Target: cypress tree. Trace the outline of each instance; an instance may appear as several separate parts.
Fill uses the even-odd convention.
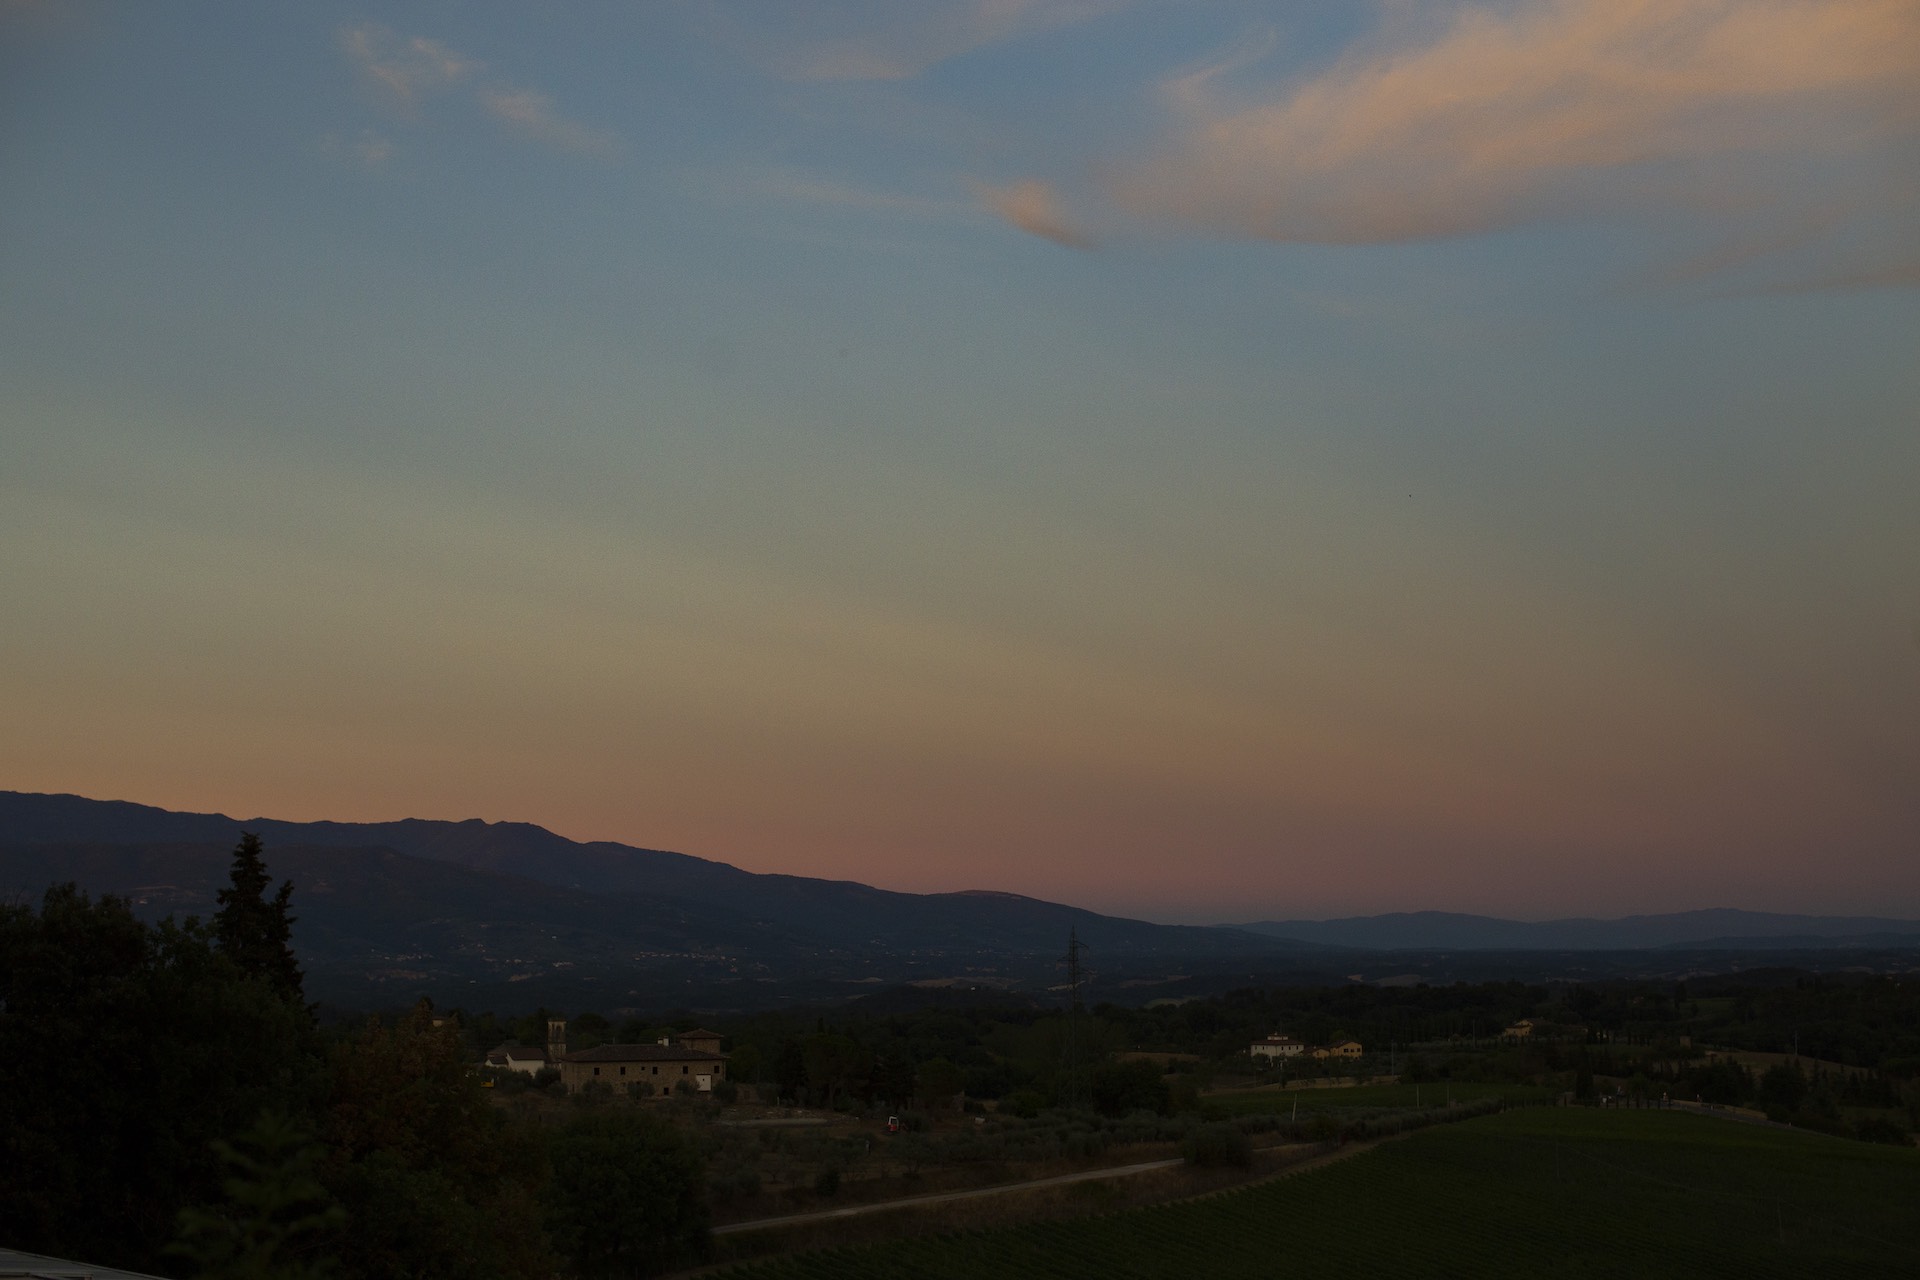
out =
[[[219,908],[213,919],[218,948],[248,974],[264,978],[282,996],[297,1003],[303,1001],[303,977],[290,942],[291,926],[296,919],[290,915],[291,881],[285,881],[270,901],[265,895],[270,879],[264,864],[261,839],[256,833],[244,832],[234,852],[229,887],[218,894]]]

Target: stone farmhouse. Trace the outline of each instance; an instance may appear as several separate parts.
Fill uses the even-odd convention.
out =
[[[535,1074],[545,1067],[557,1067],[563,1087],[571,1093],[596,1082],[621,1091],[632,1085],[646,1085],[648,1092],[667,1093],[683,1083],[697,1092],[706,1093],[726,1078],[727,1055],[720,1051],[721,1035],[701,1028],[647,1045],[609,1044],[572,1052],[566,1049],[566,1021],[554,1018],[548,1024],[548,1045],[542,1050],[508,1042],[487,1054],[486,1066]]]
[[[1356,1059],[1363,1056],[1364,1050],[1361,1042],[1348,1038],[1338,1040],[1326,1045],[1316,1046],[1309,1050],[1310,1056],[1316,1059]]]

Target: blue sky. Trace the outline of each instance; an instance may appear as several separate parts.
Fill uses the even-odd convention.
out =
[[[1356,4],[1104,3],[493,5],[14,4],[0,8],[0,363],[8,388],[0,452],[0,758],[8,785],[283,817],[481,816],[909,889],[996,887],[1170,919],[1437,907],[1534,915],[1707,906],[1920,913],[1920,567],[1920,377],[1920,14],[1888,0]]]

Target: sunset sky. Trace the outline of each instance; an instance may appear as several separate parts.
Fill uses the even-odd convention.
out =
[[[0,786],[288,819],[501,818],[775,870],[916,890],[998,888],[1159,920],[1219,921],[1432,908],[1532,917],[1721,907],[1920,916],[1920,4],[1912,0],[1233,0],[302,5],[0,1]]]

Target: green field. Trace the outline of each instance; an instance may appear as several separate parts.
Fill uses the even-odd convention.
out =
[[[824,1251],[740,1266],[723,1274],[760,1280],[859,1280],[870,1277],[1085,1277],[1106,1280],[1157,1277],[1269,1277],[1287,1270],[1372,1277],[1887,1277],[1920,1275],[1920,1153],[1673,1112],[1539,1107],[1428,1129],[1319,1170],[1206,1199],[1092,1218]]]
[[[1223,1108],[1231,1115],[1291,1115],[1296,1108],[1303,1116],[1311,1111],[1357,1109],[1428,1109],[1444,1106],[1449,1102],[1468,1102],[1501,1097],[1513,1103],[1548,1102],[1555,1092],[1545,1086],[1471,1083],[1363,1085],[1347,1088],[1226,1092],[1207,1096],[1206,1103]]]

